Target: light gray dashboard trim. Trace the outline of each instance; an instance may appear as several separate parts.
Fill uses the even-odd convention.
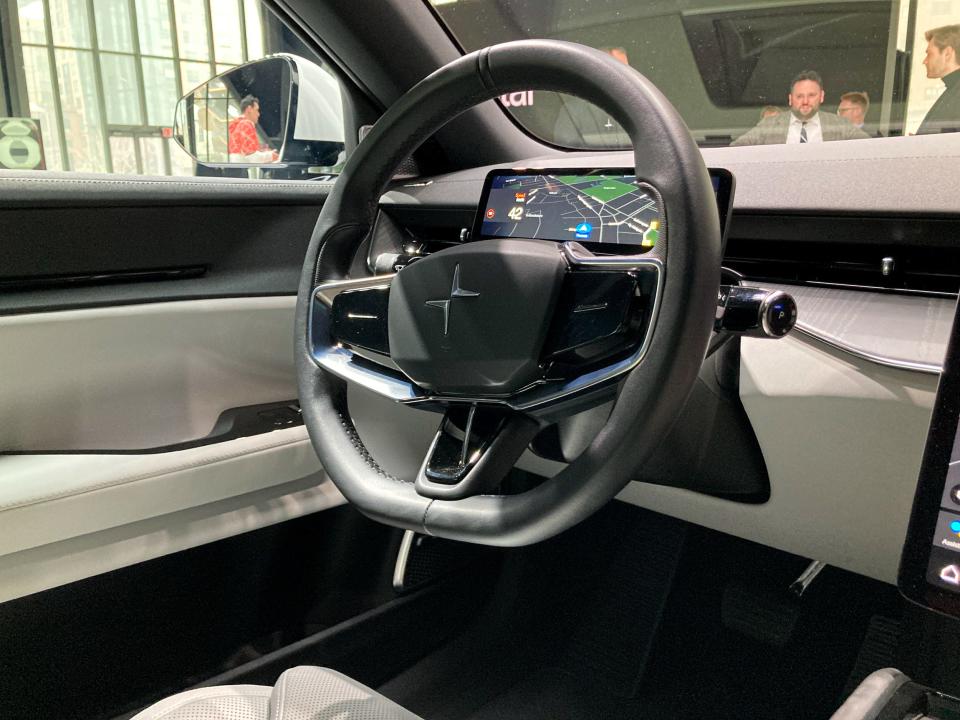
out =
[[[757,437],[769,472],[771,496],[765,504],[751,505],[670,487],[633,482],[619,496],[621,500],[890,583],[895,583],[937,385],[935,376],[898,370],[857,359],[794,335],[775,341],[744,337],[741,347],[740,397]]]
[[[807,337],[853,356],[857,358],[888,367],[904,370],[939,375],[942,371],[942,365],[897,359],[869,352],[822,334],[815,329],[798,322],[794,329]]]
[[[845,289],[766,283],[761,283],[763,287],[788,293],[794,297],[798,306],[797,333],[862,360],[892,368],[936,375],[941,372],[956,306],[956,298],[922,296],[849,290]]]

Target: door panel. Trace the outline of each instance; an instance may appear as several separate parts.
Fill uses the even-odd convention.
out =
[[[295,294],[302,261],[314,223],[331,186],[327,183],[233,181],[204,179],[121,179],[92,176],[84,180],[74,175],[48,173],[24,177],[22,172],[0,171],[0,225],[4,229],[0,252],[0,315],[73,308],[200,298]],[[183,275],[157,280],[157,270],[187,270]]]
[[[220,414],[233,408],[290,401],[296,397],[292,337],[296,291],[305,248],[329,185],[320,183],[260,182],[193,179],[150,180],[0,172],[0,215],[5,237],[0,246],[0,541],[0,601],[341,504],[344,500],[325,477],[302,425],[264,424],[254,435],[218,435]],[[207,437],[211,442],[198,447],[166,447]]]
[[[226,409],[296,398],[297,392],[294,373],[292,333],[295,301],[293,296],[219,299],[142,304],[0,317],[0,376],[28,381],[0,383],[0,404],[8,421],[0,425],[0,448],[9,451],[124,450],[153,448],[202,438],[212,431],[219,415]]]
[[[145,455],[36,455],[0,456],[0,602],[343,504],[343,497],[323,473],[303,426],[176,452]]]

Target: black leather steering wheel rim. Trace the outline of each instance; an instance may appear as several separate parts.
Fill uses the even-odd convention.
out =
[[[324,205],[306,255],[298,296],[295,339],[299,392],[306,426],[325,470],[348,500],[369,516],[397,526],[448,538],[492,545],[513,546],[537,542],[570,527],[600,508],[627,484],[674,424],[695,382],[709,341],[717,299],[721,248],[720,226],[711,182],[699,150],[680,117],[666,98],[641,74],[598,50],[560,41],[530,40],[500,44],[465,56],[431,74],[390,107],[351,156]],[[454,116],[481,102],[509,92],[531,89],[551,90],[577,95],[603,108],[624,127],[635,147],[636,176],[655,186],[661,195],[668,239],[661,251],[665,272],[659,313],[642,364],[625,376],[608,422],[584,452],[557,476],[520,495],[481,495],[453,501],[418,496],[412,483],[393,478],[376,464],[348,418],[343,382],[321,370],[312,359],[308,345],[310,305],[317,284],[346,277],[357,248],[373,223],[379,198],[400,162]]]

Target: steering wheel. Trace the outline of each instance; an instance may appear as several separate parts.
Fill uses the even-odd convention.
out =
[[[322,209],[306,255],[298,296],[295,337],[300,402],[311,440],[328,475],[349,501],[373,519],[432,535],[490,545],[515,546],[541,541],[585,519],[624,488],[672,427],[692,390],[711,335],[719,287],[721,234],[711,182],[698,147],[671,103],[641,74],[600,51],[568,42],[530,40],[499,44],[464,56],[429,75],[389,108],[350,157]],[[468,108],[503,94],[532,88],[573,94],[603,108],[625,128],[635,148],[635,175],[660,203],[662,223],[657,245],[644,255],[595,255],[578,244],[519,239],[473,241],[429,255],[391,275],[348,277],[358,249],[371,231],[381,197],[398,165],[445,123]],[[346,410],[346,386],[352,381],[396,402],[445,413],[415,482],[397,479],[382,469],[367,451]],[[616,401],[603,429],[561,473],[525,491],[508,494],[501,487],[502,479],[543,426],[615,396]]]

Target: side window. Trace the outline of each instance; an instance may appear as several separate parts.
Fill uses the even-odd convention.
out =
[[[0,64],[0,168],[153,175],[295,178],[335,173],[344,158],[341,87],[329,68],[258,0],[0,0],[0,25],[5,29]],[[234,78],[251,76],[259,66],[247,64],[280,52],[309,67],[324,79],[311,84],[325,94],[321,102],[341,124],[329,139],[325,163],[281,162],[284,138],[255,124],[249,126],[259,153],[198,161],[198,154],[185,151],[182,136],[174,137],[178,99],[194,90],[218,84],[211,79],[239,68]],[[234,83],[243,96],[223,107],[225,124],[242,116],[241,100],[253,94]],[[277,100],[288,101],[288,89],[276,89]],[[271,117],[271,99],[263,98],[265,117]]]

